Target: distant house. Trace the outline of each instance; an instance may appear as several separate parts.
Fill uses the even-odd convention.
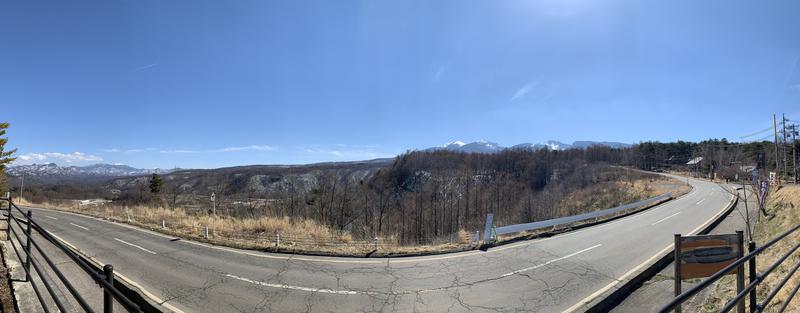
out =
[[[753,171],[757,168],[756,165],[744,165],[739,167],[739,170],[746,173],[749,173]]]
[[[694,166],[700,164],[703,159],[703,157],[696,157],[687,162],[686,165]]]

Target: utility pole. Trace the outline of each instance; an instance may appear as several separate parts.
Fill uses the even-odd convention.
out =
[[[793,170],[793,175],[795,184],[799,183],[798,182],[797,170],[796,163],[797,160],[796,155],[796,146],[797,124],[793,124],[791,128],[792,142],[792,148]]]
[[[24,172],[23,170],[21,179],[20,194],[20,200],[24,199],[23,198],[24,186]]]
[[[787,152],[786,154],[787,144],[786,121],[785,112],[782,116],[783,142],[783,175],[785,178],[787,171]]]
[[[775,161],[775,168],[776,176],[777,176],[777,172],[779,172],[779,165],[778,150],[778,146],[777,125],[777,121],[776,114],[773,115],[774,129],[774,141]],[[775,178],[779,180],[779,177]]]

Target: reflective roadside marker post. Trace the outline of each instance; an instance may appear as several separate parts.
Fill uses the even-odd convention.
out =
[[[215,233],[216,215],[215,195],[215,194],[213,191],[211,197],[212,205],[212,233],[216,234]]]
[[[484,234],[483,239],[484,244],[489,243],[494,241],[496,236],[495,236],[493,219],[493,215],[492,213],[488,213],[487,215]]]

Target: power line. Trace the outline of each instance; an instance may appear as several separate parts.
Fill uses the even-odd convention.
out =
[[[749,134],[742,136],[738,137],[742,139],[758,135],[772,130],[774,128],[771,126],[762,130]]]

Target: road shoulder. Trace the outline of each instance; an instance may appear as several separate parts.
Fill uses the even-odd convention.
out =
[[[611,312],[622,313],[626,313],[655,312],[674,297],[674,263],[671,257],[665,267],[653,275],[638,288],[626,297],[621,303],[611,310]],[[708,233],[713,234],[734,233],[738,230],[744,230],[745,226],[744,214],[745,206],[744,201],[738,201],[733,209],[721,220],[719,224],[710,229]],[[700,311],[702,305],[708,296],[708,292],[715,288],[707,288],[685,303],[683,307],[686,312],[693,312]],[[682,286],[682,290],[688,290],[700,282],[700,279],[683,281]],[[757,216],[757,204],[748,200],[748,208],[750,209],[751,217]]]

